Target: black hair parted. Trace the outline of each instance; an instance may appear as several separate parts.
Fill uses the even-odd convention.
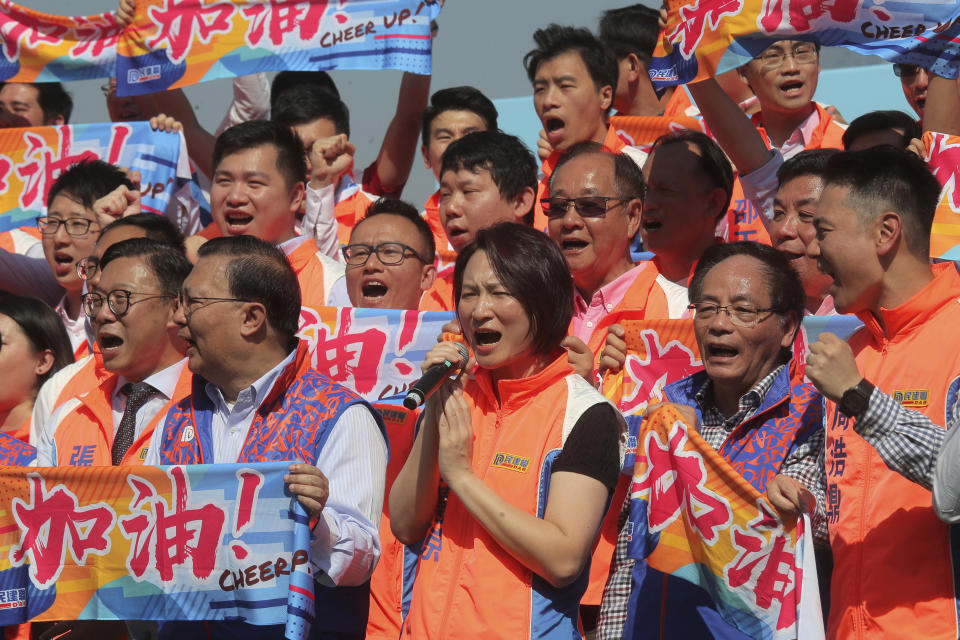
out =
[[[517,137],[495,130],[471,133],[451,143],[442,155],[440,176],[449,171],[458,171],[465,170],[473,172],[484,170],[489,171],[492,181],[497,185],[502,199],[511,200],[521,195],[525,189],[530,188],[536,193],[538,186],[537,172],[538,168],[537,161],[527,147]],[[533,224],[533,205],[523,220],[528,224]]]
[[[308,85],[312,85],[328,92],[340,99],[340,93],[329,73],[325,71],[301,71],[285,70],[277,73],[270,84],[270,103],[271,111],[275,110],[277,100],[288,90],[294,87]]]
[[[151,213],[142,213],[118,218],[102,229],[100,237],[104,237],[109,231],[119,228],[128,227],[135,227],[144,231],[146,237],[156,243],[171,246],[182,251],[184,250],[184,238],[173,222],[165,216]]]
[[[920,138],[922,134],[920,125],[915,118],[899,110],[879,110],[866,113],[854,119],[847,128],[842,137],[842,142],[844,149],[849,149],[860,136],[870,132],[884,130],[903,129],[902,140],[902,148],[906,148],[912,139]]]
[[[561,168],[577,157],[590,154],[608,155],[613,161],[614,165],[614,181],[617,198],[644,199],[646,188],[641,169],[634,160],[625,154],[611,150],[600,143],[589,141],[574,144],[559,160],[550,177],[549,188],[552,193],[554,179]]]
[[[149,238],[131,238],[114,244],[107,248],[100,261],[99,267],[102,273],[111,262],[121,258],[136,258],[142,260],[149,268],[159,283],[162,293],[175,296],[179,295],[183,282],[192,270],[192,265],[186,257],[183,248],[157,242]]]
[[[616,91],[619,74],[619,65],[613,52],[591,33],[589,29],[551,24],[548,27],[536,30],[533,36],[536,47],[525,55],[523,61],[530,83],[534,82],[539,65],[564,53],[575,52],[579,54],[585,65],[597,91],[608,85],[612,91]]]
[[[528,316],[533,350],[539,354],[548,354],[557,349],[567,334],[573,310],[573,294],[572,279],[565,259],[556,243],[543,233],[518,223],[503,222],[481,230],[477,233],[475,241],[465,247],[457,257],[454,270],[454,300],[458,307],[462,294],[465,269],[471,258],[479,252],[483,252],[504,288],[519,302]],[[461,319],[462,326],[466,319]]]
[[[734,178],[732,166],[720,146],[709,136],[699,131],[689,130],[681,130],[664,134],[655,141],[650,151],[653,155],[658,148],[672,144],[690,143],[696,146],[700,152],[699,157],[699,167],[709,180],[711,185],[724,191],[726,196],[721,215],[727,211],[732,195]]]
[[[222,256],[230,259],[226,272],[230,294],[237,299],[264,304],[269,325],[281,335],[290,341],[298,331],[301,305],[301,293],[298,278],[283,251],[271,244],[249,235],[219,237],[210,240],[198,248],[198,258]]]
[[[448,111],[465,111],[475,113],[484,121],[486,130],[490,131],[498,129],[498,112],[492,101],[485,95],[477,89],[471,86],[459,86],[442,89],[435,92],[430,99],[430,104],[424,111],[422,117],[422,144],[428,147],[431,134],[432,122],[441,114]]]
[[[122,170],[114,165],[98,160],[81,160],[62,172],[56,179],[48,192],[46,204],[49,207],[57,196],[62,194],[77,202],[87,209],[92,209],[94,203],[99,199],[107,195],[119,186],[125,186],[130,189],[134,188],[133,184]]]
[[[305,181],[307,170],[303,147],[298,137],[287,127],[270,121],[256,120],[238,124],[224,131],[214,142],[213,168],[214,174],[225,156],[264,146],[273,146],[276,150],[276,167],[284,178],[288,189],[292,189],[296,183]]]
[[[378,215],[388,214],[398,216],[409,220],[416,228],[427,250],[421,255],[427,262],[432,264],[435,260],[436,248],[433,233],[429,225],[413,205],[398,199],[386,197],[381,197],[369,205],[362,220],[355,225],[351,235],[355,232],[358,227],[366,221]]]
[[[34,353],[39,353],[48,349],[53,353],[54,361],[50,369],[38,377],[37,389],[56,372],[74,361],[74,352],[65,328],[60,316],[48,305],[38,298],[13,295],[2,295],[0,299],[0,313],[7,316],[17,323],[30,342]]]
[[[314,85],[307,84],[289,88],[280,96],[276,100],[271,113],[271,121],[286,127],[290,127],[307,124],[316,120],[325,119],[329,120],[333,123],[336,133],[350,136],[349,110],[344,102],[327,90]]]
[[[780,187],[797,177],[810,176],[825,178],[827,163],[832,156],[841,151],[837,149],[811,149],[803,151],[784,162],[777,171],[777,176]]]
[[[646,65],[653,56],[660,30],[658,22],[660,14],[657,10],[642,4],[636,4],[608,10],[603,13],[599,25],[599,40],[611,49],[619,61],[632,53]]]

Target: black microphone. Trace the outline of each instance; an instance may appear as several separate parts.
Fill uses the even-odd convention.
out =
[[[466,363],[469,357],[469,352],[463,343],[455,342],[460,355],[460,360],[456,362],[446,360],[430,367],[408,392],[403,401],[403,406],[409,410],[413,410],[424,403],[427,397],[441,385],[444,380],[448,377],[451,370]]]

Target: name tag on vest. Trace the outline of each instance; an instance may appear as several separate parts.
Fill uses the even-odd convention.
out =
[[[490,467],[503,468],[523,473],[527,471],[530,463],[530,459],[525,457],[515,455],[497,451]]]
[[[904,407],[909,408],[923,408],[929,405],[929,389],[908,389],[906,390],[895,390],[893,396],[894,400],[899,403]]]

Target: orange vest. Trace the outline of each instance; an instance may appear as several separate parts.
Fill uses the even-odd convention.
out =
[[[367,208],[374,200],[367,194],[359,189],[348,197],[336,203],[334,213],[337,221],[338,231],[338,238],[341,244],[348,244],[352,229],[365,217]]]
[[[68,410],[60,413],[56,421],[52,421],[48,428],[52,433],[55,444],[55,459],[57,466],[111,466],[114,432],[111,400],[118,378],[114,373],[103,378],[95,388],[69,401]],[[121,462],[122,466],[143,464],[154,429],[163,419],[174,404],[190,394],[192,377],[190,370],[184,362],[174,395],[150,421],[128,450]]]
[[[541,169],[543,176],[538,186],[534,210],[534,228],[542,231],[547,228],[547,218],[543,211],[540,203],[541,199],[549,197],[549,180],[554,170],[564,153],[559,150],[555,150],[542,162]],[[619,136],[615,127],[611,124],[608,129],[602,145],[614,153],[619,153],[627,145]]]
[[[453,270],[449,269],[444,273],[438,275],[433,284],[422,296],[419,305],[419,311],[455,311],[453,276]]]
[[[834,565],[833,569],[828,639],[894,638],[957,639],[958,630],[949,527],[939,520],[932,507],[932,493],[888,468],[874,448],[853,430],[851,420],[839,412],[834,402],[827,402],[826,509]],[[960,349],[955,338],[960,319],[960,278],[953,262],[935,266],[935,279],[900,307],[881,311],[888,336],[871,313],[857,314],[866,326],[849,339],[860,373],[884,392],[902,400],[904,406],[922,412],[936,424],[945,425],[950,404],[960,384]]]
[[[754,206],[752,202],[745,197],[738,175],[734,181],[732,196],[727,216],[727,233],[723,239],[730,242],[750,240],[770,245],[771,241],[759,211]],[[819,122],[805,146],[807,150],[828,148],[843,149],[842,137],[845,130],[829,113],[814,101],[815,108],[818,114]],[[752,119],[768,148],[772,145],[762,123],[762,112],[753,115]]]
[[[619,137],[633,146],[642,147],[649,146],[661,136],[674,131],[687,129],[697,131],[703,131],[703,127],[699,120],[682,114],[669,115],[665,114],[661,116],[636,116],[618,115],[610,118],[611,127],[615,128]],[[677,93],[685,94],[682,87],[678,87]]]
[[[404,546],[392,533],[387,499],[385,501],[379,528],[381,547],[380,557],[370,580],[370,604],[366,635],[367,640],[395,640],[400,636],[402,623],[402,604],[404,588]],[[403,466],[412,448],[420,411],[411,412],[398,405],[373,404],[383,417],[389,444],[389,458],[386,474],[385,496],[389,496],[392,485]]]
[[[212,222],[196,234],[198,236],[204,238],[208,240],[222,236],[222,232],[216,223]]]
[[[317,248],[313,241],[308,239],[291,252],[287,257],[299,281],[301,292],[301,306],[317,310],[326,306],[329,295],[324,276],[324,267],[321,259],[317,256],[318,252]]]
[[[515,639],[531,637],[536,631],[551,629],[561,637],[577,637],[578,604],[586,581],[586,571],[569,586],[556,590],[512,556],[474,519],[454,493],[441,489],[437,518],[425,540],[404,633],[405,638],[456,640],[460,638]],[[500,402],[496,401],[489,372],[481,368],[466,385],[463,393],[470,407],[474,436],[472,464],[475,474],[498,495],[524,511],[542,518],[547,503],[551,463],[563,445],[565,424],[572,425],[588,408],[605,401],[586,381],[571,371],[565,354],[535,375],[527,379],[499,381]]]
[[[41,240],[41,235],[38,228],[34,225],[28,225],[19,228],[0,233],[0,248],[10,253],[25,254],[29,248]]]

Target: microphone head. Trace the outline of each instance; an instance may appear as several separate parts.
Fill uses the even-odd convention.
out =
[[[459,342],[454,342],[461,357],[460,366],[464,366],[469,358],[469,352],[467,348],[463,343]]]

